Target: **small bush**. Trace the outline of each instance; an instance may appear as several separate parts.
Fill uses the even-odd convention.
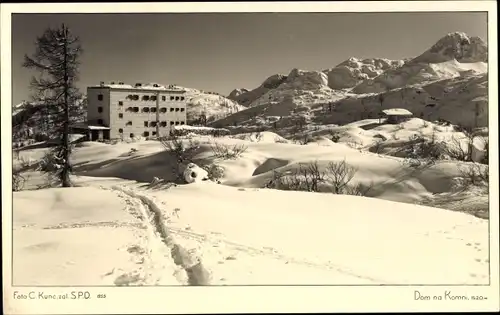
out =
[[[489,186],[489,166],[477,163],[468,163],[465,165],[457,166],[462,178],[466,181],[465,182],[466,186],[470,185],[477,186]]]
[[[12,190],[18,192],[16,191],[21,191],[24,187],[26,180],[26,179],[21,173],[20,169],[13,169],[12,176]]]
[[[337,143],[339,142],[340,138],[341,138],[339,133],[334,131],[330,131],[330,134],[332,142]]]
[[[481,141],[482,140],[484,144],[484,148],[485,154],[480,163],[485,164],[489,164],[489,138],[487,137],[481,137]]]
[[[319,190],[320,184],[325,182],[325,176],[324,172],[320,172],[317,162],[313,162],[308,164],[302,163],[299,164],[299,168],[293,170],[286,174],[277,171],[273,171],[273,177],[266,187],[270,188],[274,188],[282,190],[318,192]]]
[[[360,140],[352,139],[346,142],[346,144],[351,148],[356,149],[360,149],[363,147],[363,143]]]
[[[215,157],[223,159],[235,159],[241,156],[248,149],[247,146],[241,144],[241,145],[235,144],[237,145],[229,145],[223,144],[216,142],[215,142],[211,144],[212,153],[213,153]]]
[[[216,164],[212,164],[210,165],[202,167],[207,171],[208,175],[207,174],[208,179],[217,182],[224,177],[224,168]]]
[[[304,135],[298,138],[297,143],[301,145],[306,145],[315,141],[313,139],[310,135],[306,134],[304,134]]]
[[[469,162],[467,161],[472,161],[472,157],[473,137],[468,135],[467,136],[465,148],[462,141],[454,136],[453,135],[451,139],[444,147],[445,154],[452,159],[455,160]]]
[[[167,151],[174,155],[175,163],[171,167],[171,173],[175,176],[175,180],[183,179],[183,170],[181,166],[193,163],[193,159],[197,152],[200,146],[199,142],[189,139],[185,141],[181,139],[174,135],[170,138],[164,137],[159,138],[160,142]]]
[[[405,159],[403,163],[413,167],[425,165],[430,165],[434,164],[438,160],[444,158],[445,146],[444,142],[437,141],[435,132],[433,133],[430,139],[426,139],[421,135],[416,134],[410,137],[409,141],[405,143],[400,151],[404,153]]]
[[[353,167],[344,160],[339,162],[330,162],[324,171],[321,171],[317,162],[305,163],[300,163],[298,168],[284,173],[279,171],[274,170],[272,178],[264,187],[284,190],[316,192],[327,192],[321,187],[330,186],[329,192],[336,194],[354,195],[361,196],[366,196],[374,184],[366,185],[361,184],[351,185],[350,183],[358,169]]]
[[[275,137],[275,143],[287,143],[289,142],[285,139],[280,137]]]
[[[349,183],[352,179],[357,171],[355,168],[347,164],[345,160],[339,162],[330,162],[327,167],[328,177],[330,178],[332,185],[332,192],[335,194],[340,194],[345,193]]]
[[[379,139],[380,140],[376,140],[372,146],[371,146],[369,151],[373,153],[379,154],[382,150],[382,145],[383,141]]]

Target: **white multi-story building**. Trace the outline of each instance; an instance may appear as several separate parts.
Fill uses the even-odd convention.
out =
[[[144,85],[136,82],[135,86],[118,83],[105,84],[101,82],[98,86],[87,87],[87,123],[90,140],[100,139],[122,139],[129,138],[168,135],[173,126],[186,124],[186,101],[185,90],[154,84]]]

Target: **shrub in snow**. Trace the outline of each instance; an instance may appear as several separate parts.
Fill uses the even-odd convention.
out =
[[[474,136],[471,134],[466,134],[466,138],[460,139],[454,136],[448,141],[444,147],[444,154],[450,158],[454,160],[463,161],[467,162],[472,161],[473,149],[473,144]]]
[[[202,167],[207,171],[208,175],[207,176],[210,180],[218,182],[224,175],[224,168],[221,167],[221,166],[214,164],[212,164],[210,165]]]
[[[130,156],[135,154],[139,151],[135,148],[131,148],[128,153],[129,157]]]
[[[382,146],[383,140],[382,140],[378,139],[380,140],[375,140],[373,144],[369,149],[370,152],[380,154],[382,150]]]
[[[405,164],[411,167],[416,167],[424,165],[430,165],[434,164],[438,160],[444,158],[444,154],[446,145],[443,141],[437,141],[435,132],[434,132],[429,140],[420,135],[415,134],[404,144],[400,150],[400,152],[404,153],[405,159],[404,164]]]
[[[226,129],[222,128],[189,128],[185,127],[187,128],[176,128],[172,130],[171,135],[173,137],[178,137],[185,136],[191,133],[193,134],[200,135],[204,135],[208,136],[219,137],[226,136],[230,134],[230,131]]]
[[[211,146],[212,152],[215,157],[223,159],[235,159],[239,157],[247,150],[247,146],[240,144],[239,146],[238,144],[232,145],[223,144],[216,142],[215,142],[211,144]]]
[[[12,178],[12,190],[15,191],[21,191],[24,187],[26,180],[26,178],[22,175],[20,171],[16,170],[13,169]]]
[[[298,138],[297,143],[301,145],[306,145],[315,141],[314,140],[309,134],[304,134]]]
[[[482,141],[484,142],[484,154],[482,158],[479,162],[483,164],[489,164],[489,139],[485,137],[482,137]]]
[[[336,194],[366,196],[373,185],[367,185],[361,184],[351,185],[350,183],[358,169],[353,167],[344,160],[339,162],[330,162],[324,171],[321,170],[317,162],[305,163],[300,163],[298,168],[287,172],[273,171],[273,176],[265,187],[283,190],[317,192],[330,192]],[[322,187],[328,187],[328,189],[322,189]]]
[[[472,162],[474,163],[468,163],[458,166],[458,169],[461,175],[465,182],[465,186],[473,185],[474,186],[489,186],[489,167],[490,166]]]
[[[183,140],[176,136],[170,137],[164,137],[158,138],[166,150],[172,154],[174,158],[174,162],[171,166],[171,173],[175,176],[175,180],[184,179],[184,173],[183,165],[187,165],[192,162],[195,155],[200,146],[199,142],[194,141],[193,139],[189,139]]]
[[[285,139],[277,136],[276,138],[275,136],[275,143],[288,143],[288,140]]]

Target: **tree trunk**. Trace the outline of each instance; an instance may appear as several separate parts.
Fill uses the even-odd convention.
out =
[[[70,157],[69,124],[70,122],[70,110],[68,100],[69,88],[68,79],[69,81],[67,70],[68,65],[67,56],[67,29],[63,23],[64,45],[64,106],[63,137],[63,162],[64,160],[63,168],[61,174],[61,181],[63,187],[71,187],[70,174],[70,168],[71,168],[69,159]]]

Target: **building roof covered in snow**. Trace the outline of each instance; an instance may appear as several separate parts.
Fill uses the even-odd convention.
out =
[[[89,88],[107,88],[111,89],[132,90],[136,90],[159,91],[165,91],[181,93],[185,93],[187,91],[183,88],[175,85],[170,85],[166,86],[156,83],[137,83],[134,85],[126,84],[122,82],[117,82],[119,83],[114,82],[108,83],[101,82],[99,85],[89,86]]]
[[[414,115],[409,111],[405,109],[399,108],[393,108],[391,109],[387,109],[382,111],[385,115],[390,116],[410,116]]]

